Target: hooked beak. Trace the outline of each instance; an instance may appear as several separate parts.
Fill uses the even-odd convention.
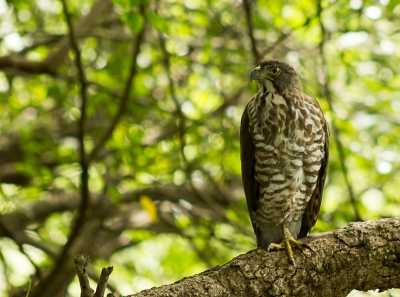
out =
[[[260,70],[260,66],[258,66],[251,72],[250,76],[250,80],[252,83],[252,80],[259,80],[261,78],[260,75],[258,71]]]

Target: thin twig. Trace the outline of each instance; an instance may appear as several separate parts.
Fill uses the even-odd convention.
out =
[[[64,14],[69,30],[69,36],[71,47],[75,54],[75,64],[78,70],[78,75],[80,86],[81,103],[80,110],[81,113],[78,125],[79,155],[81,171],[81,201],[78,216],[75,221],[72,230],[69,235],[68,240],[63,247],[53,268],[52,271],[44,281],[40,283],[40,285],[36,291],[34,296],[38,296],[42,295],[42,291],[51,283],[54,276],[61,271],[62,271],[69,259],[68,254],[72,245],[78,237],[80,230],[86,219],[86,214],[89,204],[90,197],[89,190],[89,163],[86,157],[84,138],[85,134],[86,111],[88,98],[87,88],[88,84],[86,79],[85,72],[81,58],[81,54],[76,37],[75,35],[71,18],[67,5],[66,0],[61,0],[62,2]]]
[[[67,5],[66,0],[62,0],[65,16],[69,27],[69,31],[71,46],[75,54],[75,63],[78,70],[78,76],[80,85],[81,105],[81,113],[78,126],[79,152],[81,171],[82,169],[81,178],[81,204],[79,210],[79,215],[74,225],[74,228],[69,237],[69,239],[62,252],[62,256],[66,255],[69,248],[78,235],[79,231],[85,220],[86,215],[86,211],[88,207],[90,197],[88,184],[89,174],[88,170],[89,164],[86,155],[84,139],[85,135],[86,115],[88,96],[87,90],[88,84],[81,58],[81,54],[74,31],[73,26]]]
[[[254,64],[255,65],[260,62],[260,55],[257,48],[256,40],[254,36],[254,30],[253,25],[249,0],[244,0],[242,1],[246,17],[247,23],[248,35],[251,41],[252,45],[252,50],[253,54]]]
[[[193,193],[209,205],[210,207],[221,219],[226,220],[225,211],[222,207],[206,194],[203,194],[198,191],[194,185],[191,176],[193,169],[185,154],[184,149],[186,145],[185,137],[186,127],[186,118],[181,109],[181,106],[175,92],[175,88],[173,80],[170,73],[170,63],[169,54],[165,47],[165,41],[160,31],[158,35],[161,48],[163,55],[163,65],[166,70],[169,81],[169,91],[172,99],[175,105],[175,111],[179,120],[177,122],[179,134],[179,145],[180,155],[183,165],[183,169],[186,175],[186,178]]]
[[[169,54],[165,47],[165,41],[162,33],[158,32],[158,36],[161,47],[163,54],[163,64],[168,76],[169,84],[168,86],[171,98],[173,100],[175,107],[175,112],[178,118],[177,124],[178,128],[179,136],[179,147],[181,160],[182,160],[185,172],[189,172],[190,164],[186,157],[184,150],[186,143],[185,138],[186,122],[186,118],[181,109],[181,106],[177,97],[175,91],[174,83],[170,73],[170,63]]]
[[[336,125],[333,116],[332,119],[331,126],[334,138],[336,143],[339,156],[340,167],[341,167],[346,185],[348,191],[351,204],[352,205],[356,221],[363,221],[358,211],[356,197],[355,197],[352,185],[348,175],[348,171],[345,162],[345,154],[344,149],[339,136],[340,132]],[[324,53],[325,37],[325,29],[324,25],[322,21],[322,7],[321,0],[317,1],[318,7],[317,14],[320,26],[321,34],[321,41],[319,45],[319,49],[320,55],[322,61],[323,83],[322,83],[324,95],[327,101],[331,114],[334,115],[335,114],[333,109],[332,102],[332,95],[329,86],[329,79],[326,60]]]
[[[137,72],[137,57],[140,51],[140,46],[143,40],[146,24],[146,17],[145,22],[136,39],[136,42],[133,47],[132,52],[131,66],[129,75],[125,85],[124,91],[120,102],[118,111],[112,120],[109,126],[91,152],[89,156],[89,160],[93,160],[96,156],[105,143],[111,136],[121,118],[126,111],[127,103],[129,99],[133,81]],[[144,6],[140,6],[140,12],[143,17],[145,16],[145,11]]]
[[[0,220],[0,229],[3,231],[4,235],[13,240],[16,245],[17,245],[21,253],[26,256],[29,261],[35,269],[35,274],[40,280],[42,277],[40,267],[37,266],[28,253],[24,250],[23,246],[26,242],[25,241],[20,239],[18,235],[14,234],[15,233],[12,228],[10,228],[5,224],[3,223],[1,219]]]
[[[315,16],[310,16],[312,17],[308,17],[305,22],[297,27],[293,28],[289,31],[287,32],[281,31],[280,34],[279,38],[273,43],[273,45],[268,48],[263,52],[262,53],[262,57],[264,57],[266,56],[273,51],[284,41],[291,36],[293,32],[301,28],[308,26],[311,22],[311,21],[315,19]]]
[[[90,12],[86,15],[83,16],[75,22],[75,28],[70,28],[69,32],[74,31],[73,35],[77,36],[76,30],[80,31],[80,35],[85,34],[85,32],[89,32],[95,25],[99,19],[99,16],[107,12],[111,9],[113,4],[110,0],[97,0],[92,4]],[[49,69],[52,72],[56,72],[56,71],[60,64],[64,61],[68,54],[70,47],[74,45],[71,43],[71,39],[67,36],[61,39],[57,45],[57,50],[51,53],[47,56],[43,62]]]

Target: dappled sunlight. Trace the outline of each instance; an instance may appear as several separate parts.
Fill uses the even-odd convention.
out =
[[[258,88],[249,79],[250,72],[260,60],[275,59],[291,64],[300,76],[304,92],[318,101],[330,127],[330,160],[320,213],[313,234],[345,227],[351,221],[400,216],[400,46],[398,24],[400,5],[395,1],[322,1],[320,12],[314,0],[291,2],[286,1],[184,0],[152,1],[96,0],[66,1],[72,22],[79,55],[69,42],[70,27],[61,1],[39,0],[0,1],[0,105],[0,297],[25,294],[31,279],[36,288],[53,274],[61,251],[68,248],[64,266],[65,283],[59,286],[68,297],[80,291],[69,267],[75,254],[90,255],[96,272],[110,264],[116,268],[109,282],[124,294],[131,294],[150,287],[170,283],[229,261],[234,257],[255,248],[256,244],[247,210],[241,178],[239,132],[243,110]],[[397,290],[381,293],[352,291],[349,296],[400,296]],[[82,219],[75,239],[71,234],[80,215]],[[250,15],[246,14],[245,3],[249,5]]]

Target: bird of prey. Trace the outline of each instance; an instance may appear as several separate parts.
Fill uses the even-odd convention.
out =
[[[242,116],[240,134],[242,178],[248,209],[253,227],[257,240],[257,246],[268,251],[286,249],[290,261],[295,266],[291,244],[301,249],[307,248],[313,250],[307,245],[296,240],[306,236],[314,226],[317,219],[321,203],[327,169],[328,157],[328,126],[317,101],[304,93],[298,75],[290,65],[274,60],[268,60],[258,64],[250,75],[250,80],[258,80],[258,91],[248,103]]]

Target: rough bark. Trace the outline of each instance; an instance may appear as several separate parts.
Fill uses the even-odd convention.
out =
[[[354,289],[365,291],[373,289],[383,290],[400,287],[400,219],[383,219],[374,221],[351,223],[343,229],[307,237],[301,240],[310,244],[315,249],[315,254],[308,250],[303,251],[295,250],[295,258],[297,266],[297,270],[289,264],[285,251],[273,252],[267,252],[263,250],[253,250],[237,257],[225,265],[216,267],[197,275],[183,279],[172,284],[143,291],[131,296],[140,297],[150,296],[154,297],[161,296],[165,297],[180,296],[313,296],[345,296]]]

